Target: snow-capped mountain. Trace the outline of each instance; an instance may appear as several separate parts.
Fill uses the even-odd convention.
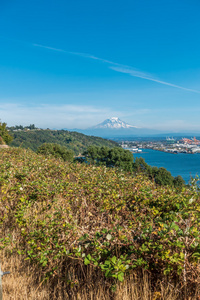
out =
[[[109,138],[124,137],[129,136],[127,137],[135,136],[139,137],[142,136],[146,136],[158,133],[156,130],[150,130],[146,128],[142,128],[135,126],[129,124],[121,120],[117,117],[113,117],[109,119],[107,119],[98,125],[85,129],[73,129],[73,131],[77,131],[87,135],[100,136],[98,137]]]
[[[130,125],[127,123],[121,120],[117,117],[113,117],[109,119],[107,119],[103,122],[97,125],[92,127],[94,129],[123,129],[121,128],[127,129],[134,128],[138,128],[138,127]]]

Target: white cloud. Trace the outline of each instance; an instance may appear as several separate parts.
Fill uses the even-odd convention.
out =
[[[2,122],[6,122],[8,126],[19,125],[19,124],[24,125],[34,124],[38,127],[43,128],[69,128],[67,129],[75,128],[86,128],[92,125],[95,125],[105,119],[110,117],[115,114],[120,116],[120,112],[112,111],[109,107],[101,108],[92,106],[76,105],[54,105],[44,104],[30,107],[30,106],[23,104],[18,104],[9,103],[5,104],[0,104],[0,118]]]
[[[44,104],[32,106],[24,104],[4,103],[5,104],[0,104],[0,118],[1,122],[6,122],[8,126],[19,125],[24,125],[34,124],[40,128],[52,128],[60,129],[64,128],[71,129],[75,128],[84,129],[100,123],[104,120],[111,117],[116,116],[130,124],[140,127],[165,131],[176,132],[180,130],[199,130],[199,123],[195,119],[190,121],[182,119],[176,119],[175,115],[173,119],[171,115],[174,109],[152,109],[146,108],[140,109],[136,109],[132,111],[114,111],[108,107],[101,107],[81,105],[75,105],[71,104],[65,105],[56,105]],[[167,111],[167,115],[165,118],[159,116],[164,116]],[[195,107],[192,112],[196,112]],[[181,112],[185,110],[180,108]],[[168,118],[170,114],[171,119]]]

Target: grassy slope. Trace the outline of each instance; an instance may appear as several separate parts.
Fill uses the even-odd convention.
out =
[[[72,132],[64,130],[32,130],[28,131],[16,131],[10,132],[14,138],[13,143],[12,141],[11,146],[18,147],[28,148],[34,151],[36,151],[38,147],[44,143],[56,143],[65,146],[74,151],[77,155],[87,149],[87,147],[91,145],[100,146],[105,146],[112,147],[117,146],[117,143],[98,137],[89,136],[76,132]]]
[[[124,275],[133,274],[136,270],[140,275],[141,270],[148,269],[153,279],[152,285],[155,290],[158,278],[164,281],[167,274],[170,284],[180,283],[179,290],[185,286],[188,299],[190,294],[194,298],[195,290],[198,294],[199,271],[200,241],[199,237],[200,223],[200,208],[198,192],[185,189],[179,192],[170,188],[156,187],[152,182],[141,176],[133,177],[119,172],[114,169],[77,164],[70,164],[51,159],[47,159],[28,150],[11,148],[0,150],[0,180],[1,192],[0,221],[2,228],[2,237],[0,244],[8,260],[17,255],[22,258],[22,267],[26,268],[28,262],[23,258],[28,258],[29,264],[35,267],[35,276],[40,279],[46,277],[54,287],[59,283],[64,286],[64,290],[75,294],[84,286],[93,290],[98,281],[109,288],[117,281],[123,280]]]

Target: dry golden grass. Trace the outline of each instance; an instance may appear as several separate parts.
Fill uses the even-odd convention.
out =
[[[198,296],[192,297],[185,295],[183,291],[169,283],[157,283],[157,291],[151,291],[151,284],[147,273],[137,274],[132,274],[121,283],[117,285],[115,293],[109,291],[109,287],[105,285],[105,283],[100,280],[98,283],[95,278],[95,284],[92,276],[94,275],[91,271],[87,274],[87,279],[81,289],[72,288],[71,295],[62,284],[58,282],[54,285],[50,282],[45,284],[41,282],[36,271],[25,262],[21,260],[21,257],[17,256],[9,256],[3,250],[0,256],[2,271],[11,271],[11,274],[3,276],[3,300],[61,300],[65,299],[76,300],[150,300],[177,300],[181,299],[194,300],[199,300]],[[72,270],[72,277],[76,278],[76,273],[75,275]]]

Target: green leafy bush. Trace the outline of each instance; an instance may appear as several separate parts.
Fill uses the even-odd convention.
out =
[[[69,291],[71,287],[71,268],[75,268],[74,274],[78,276],[79,280],[77,284],[81,286],[89,269],[94,272],[94,277],[99,271],[106,282],[114,284],[117,280],[122,281],[126,275],[136,271],[147,270],[153,280],[167,280],[172,283],[179,280],[182,288],[187,286],[193,292],[198,289],[200,277],[200,203],[199,190],[197,186],[184,187],[178,190],[173,187],[157,185],[145,175],[140,173],[136,177],[129,173],[120,171],[114,168],[84,164],[74,164],[52,158],[46,158],[31,151],[20,149],[10,148],[2,151],[0,158],[0,220],[1,232],[0,247],[6,249],[12,256],[17,253],[37,267],[38,278],[48,279],[52,278],[60,282],[69,282]]]

